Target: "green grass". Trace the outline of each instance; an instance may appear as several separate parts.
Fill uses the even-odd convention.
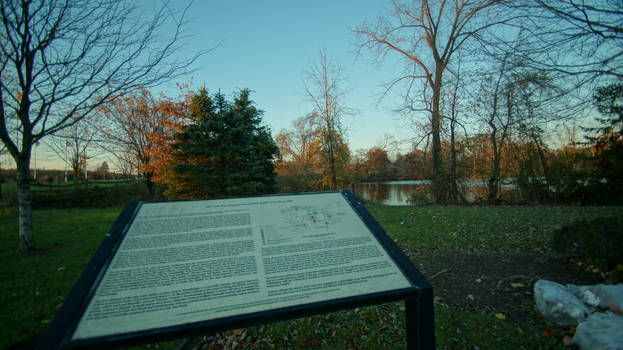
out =
[[[497,207],[455,206],[411,206],[393,207],[369,204],[368,209],[381,224],[392,238],[400,244],[406,244],[412,247],[421,248],[417,251],[433,254],[437,251],[449,252],[453,251],[473,253],[486,252],[549,251],[551,238],[555,230],[576,220],[607,216],[616,217],[623,211],[623,207],[607,206],[526,206]]]
[[[131,182],[116,180],[110,181],[94,181],[87,183],[82,182],[74,183],[62,183],[51,186],[45,183],[35,184],[31,184],[32,199],[34,208],[76,208],[121,206],[130,201],[147,199],[149,196],[145,184],[140,182]],[[16,183],[4,183],[3,186],[2,198],[0,198],[0,208],[17,207],[17,188]]]
[[[0,305],[4,305],[0,316],[0,348],[21,340],[45,329],[75,282],[120,211],[119,207],[95,210],[35,210],[33,216],[33,223],[37,248],[35,252],[27,255],[21,254],[18,249],[18,224],[15,209],[11,208],[0,213],[0,256],[3,263],[0,267]]]
[[[0,348],[4,348],[12,344],[26,339],[44,330],[51,321],[93,254],[119,214],[121,207],[97,209],[54,209],[34,210],[33,215],[33,223],[36,246],[36,251],[25,255],[18,251],[18,222],[15,208],[0,210],[0,256],[2,263],[0,269],[0,304],[2,308],[0,315]],[[177,341],[163,344],[165,348],[172,348],[171,344],[177,344]]]
[[[27,256],[18,252],[17,215],[15,209],[0,209],[0,300],[0,348],[24,340],[46,328],[76,280],[119,213],[120,208],[110,208],[71,210],[39,209],[34,211],[33,220],[37,250]],[[574,206],[548,207],[470,207],[448,206],[396,207],[372,205],[368,208],[397,242],[427,253],[460,251],[473,253],[493,251],[502,252],[549,250],[550,236],[556,228],[577,219],[608,215],[613,216],[621,212],[622,207],[578,207]],[[247,331],[255,348],[303,348],[316,347],[326,349],[358,348],[404,348],[404,313],[398,302],[252,327]],[[544,338],[541,331],[547,326],[539,320],[527,325],[500,320],[486,313],[470,312],[446,306],[435,305],[437,343],[440,349],[469,348],[491,349],[538,348],[563,348],[559,337]],[[175,342],[163,345],[170,348]]]

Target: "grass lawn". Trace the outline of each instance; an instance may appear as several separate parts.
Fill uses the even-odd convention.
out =
[[[369,205],[368,209],[395,241],[422,248],[418,250],[433,254],[437,251],[453,251],[470,253],[493,252],[505,253],[523,251],[550,251],[550,240],[554,230],[578,220],[607,216],[615,217],[619,216],[623,208],[614,206],[508,206],[504,207],[452,206],[403,206],[395,207],[376,205]]]
[[[79,182],[59,183],[49,184],[45,183],[31,184],[31,189],[33,204],[33,208],[37,209],[48,208],[73,208],[108,207],[121,206],[130,201],[143,199],[148,197],[146,186],[140,182],[131,182],[120,180],[108,180],[106,181],[90,181],[89,183]],[[0,208],[7,208],[17,206],[17,183],[2,183],[2,196],[0,199]]]
[[[37,247],[36,251],[27,255],[21,254],[18,249],[18,227],[16,210],[12,208],[0,212],[0,255],[2,262],[0,269],[0,304],[3,308],[0,318],[0,347],[4,347],[13,343],[27,338],[46,328],[76,280],[119,213],[120,208],[114,208],[91,210],[35,210],[33,214],[34,237]]]
[[[20,254],[17,248],[17,212],[13,209],[0,210],[0,306],[0,349],[28,338],[46,328],[103,237],[122,209],[118,208],[63,210],[48,209],[35,211],[33,216],[37,251],[27,255]],[[483,252],[549,251],[549,239],[554,229],[577,219],[620,214],[622,207],[470,207],[450,206],[390,207],[373,205],[368,208],[396,241],[429,253],[458,251],[476,254]],[[401,302],[374,306],[259,326],[248,329],[229,332],[211,338],[216,342],[234,339],[242,345],[252,348],[302,348],[317,347],[327,349],[358,348],[404,348],[404,313]],[[527,325],[498,319],[484,312],[467,311],[443,305],[435,305],[436,331],[438,348],[514,349],[519,348],[564,348],[559,339],[542,336],[542,330],[547,326],[541,321]],[[172,342],[163,347],[171,347]]]

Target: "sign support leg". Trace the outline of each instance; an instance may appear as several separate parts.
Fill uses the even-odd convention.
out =
[[[433,301],[432,288],[429,287],[422,290],[422,292],[415,299],[406,299],[405,302],[407,350],[414,350],[435,349],[434,318]]]

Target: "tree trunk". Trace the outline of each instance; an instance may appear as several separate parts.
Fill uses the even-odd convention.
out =
[[[330,116],[326,116],[327,132],[327,137],[329,164],[329,172],[330,190],[337,190],[337,179],[335,159],[335,135],[333,128],[333,124],[331,121]]]
[[[450,132],[451,154],[451,162],[450,166],[451,184],[450,182],[451,189],[450,194],[453,202],[458,203],[461,196],[459,192],[457,181],[458,181],[457,176],[457,154],[455,138],[455,122],[453,119],[450,123]]]
[[[25,155],[28,152],[24,152],[22,157],[17,159],[17,182],[18,196],[19,218],[19,247],[22,252],[29,252],[35,248],[33,237],[32,216],[32,200],[29,179],[29,172],[30,154]]]
[[[74,184],[78,184],[77,183],[79,179],[80,171],[80,165],[77,163],[73,164],[72,165],[72,169],[74,176],[73,180]]]
[[[540,145],[537,138],[533,135],[533,140],[536,146],[539,157],[540,162],[543,169],[543,173],[545,178],[546,186],[546,191],[544,195],[545,195],[546,199],[550,199],[550,193],[551,195],[550,188],[550,184],[549,167],[548,167],[546,158],[543,150]]]
[[[145,179],[145,184],[148,190],[148,193],[149,199],[153,199],[155,190],[154,189],[154,182],[152,181],[153,173],[149,173],[147,174],[143,174],[143,175]]]
[[[337,181],[336,168],[335,161],[334,146],[332,140],[330,140],[329,143],[329,152],[330,174],[330,189],[332,190],[336,190],[337,188]]]
[[[494,125],[490,123],[490,127],[494,130],[490,134],[493,152],[493,159],[492,170],[491,175],[488,181],[488,191],[489,189],[488,201],[492,203],[498,199],[499,180],[500,168],[500,153],[497,141],[497,130]]]
[[[0,154],[0,199],[2,199],[2,185],[4,181],[3,182],[2,173],[2,168],[1,151]]]
[[[431,125],[432,123],[432,152],[433,180],[435,199],[438,203],[443,203],[447,201],[447,182],[443,165],[440,134],[441,124],[440,104],[441,92],[441,75],[438,71],[435,81],[435,84],[433,88],[433,107]]]

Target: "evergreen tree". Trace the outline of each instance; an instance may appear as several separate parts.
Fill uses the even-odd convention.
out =
[[[596,176],[605,178],[621,193],[620,187],[623,183],[623,84],[618,83],[598,88],[595,97],[595,104],[599,112],[602,114],[603,118],[596,118],[601,125],[596,128],[587,128],[586,130],[599,133],[597,137],[588,138],[592,143],[593,154],[597,163]]]
[[[269,129],[261,125],[263,112],[255,107],[249,96],[249,90],[243,90],[230,102],[219,92],[210,97],[206,89],[201,89],[192,99],[190,107],[190,123],[184,126],[172,146],[172,158],[164,178],[168,186],[166,196],[177,198],[195,198],[219,196],[248,195],[275,192],[275,175],[273,163],[274,156],[278,154],[278,148],[272,138]]]
[[[602,117],[594,119],[600,124],[596,127],[582,129],[594,135],[585,137],[590,141],[594,167],[592,173],[592,181],[587,191],[590,202],[603,203],[615,203],[620,204],[623,200],[623,84],[617,83],[598,88],[594,96],[595,100],[595,105]]]

